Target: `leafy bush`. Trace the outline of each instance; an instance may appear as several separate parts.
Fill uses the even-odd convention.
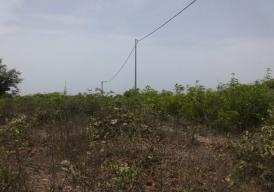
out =
[[[27,186],[27,177],[24,164],[26,160],[27,155],[25,150],[29,145],[28,133],[28,129],[31,125],[31,121],[25,115],[21,115],[9,122],[7,125],[0,127],[0,157],[0,191],[28,191]]]
[[[29,116],[36,115],[41,123],[47,123],[51,121],[66,121],[71,117],[77,115],[83,115],[88,116],[108,110],[109,107],[117,107],[134,114],[139,113],[152,116],[163,119],[171,117],[178,120],[186,120],[194,124],[202,124],[207,126],[216,130],[240,132],[253,129],[259,127],[268,116],[268,111],[274,103],[274,95],[271,86],[271,80],[259,82],[247,85],[241,84],[234,78],[229,83],[220,85],[216,90],[206,88],[200,85],[190,86],[184,87],[180,85],[175,85],[175,92],[167,91],[159,92],[148,86],[143,90],[127,90],[124,95],[116,96],[105,96],[101,94],[80,94],[73,96],[63,95],[58,93],[44,94],[38,94],[30,96],[24,96],[12,98],[0,98],[0,123],[3,124],[18,114],[25,114]]]
[[[260,131],[252,134],[248,132],[245,133],[243,137],[242,142],[239,147],[239,157],[240,159],[238,163],[235,168],[234,174],[238,179],[246,181],[250,180],[252,178],[261,183],[264,187],[270,191],[274,191],[274,126],[273,122],[274,118],[274,114],[272,111],[272,120],[269,121],[273,123],[269,123],[262,127]]]
[[[220,93],[225,99],[224,105],[228,110],[233,111],[237,111],[239,114],[238,124],[237,125],[238,129],[243,130],[248,129],[259,126],[268,116],[268,111],[271,107],[274,101],[273,96],[270,91],[267,87],[261,84],[247,85],[235,84],[237,85],[230,86],[221,91]]]
[[[105,139],[109,139],[114,138],[118,136],[123,136],[123,135],[127,136],[131,138],[139,134],[143,134],[147,135],[152,132],[151,131],[150,127],[141,123],[139,127],[138,125],[138,117],[131,112],[117,108],[113,108],[106,112],[100,112],[91,117],[90,120],[89,126],[87,129],[87,133],[92,140]]]
[[[217,118],[214,125],[215,126],[220,130],[228,132],[231,131],[235,131],[239,122],[239,113],[236,111],[222,111],[218,112]]]

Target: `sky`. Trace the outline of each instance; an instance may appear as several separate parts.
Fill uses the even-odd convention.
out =
[[[134,45],[134,39],[139,38],[150,32],[188,4],[192,0],[66,0],[0,0],[0,57],[9,68],[15,68],[22,72],[23,81],[20,86],[21,94],[28,94],[54,92],[62,92],[66,82],[69,93],[74,94],[99,87],[101,81],[110,79],[117,71]],[[158,90],[167,89],[172,90],[176,83],[193,85],[197,79],[203,86],[215,88],[219,82],[226,83],[231,77],[231,73],[235,73],[241,82],[250,83],[264,77],[266,68],[274,69],[274,0],[198,0],[196,3],[171,22],[164,28],[138,44],[137,54],[138,64],[138,88],[144,88],[147,84]],[[134,57],[132,57],[117,77],[112,82],[104,84],[106,91],[112,90],[116,93],[120,93],[134,86]]]

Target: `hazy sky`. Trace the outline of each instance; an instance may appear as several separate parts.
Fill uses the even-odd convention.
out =
[[[192,0],[33,0],[0,0],[0,58],[4,58],[4,63],[21,71],[24,80],[20,87],[22,94],[41,92],[62,91],[66,80],[69,93],[85,92],[89,88],[100,87],[100,80],[108,80],[118,69],[134,44],[134,38],[139,38],[159,25]],[[230,79],[230,73],[235,72],[241,82],[250,82],[263,77],[268,66],[274,70],[274,0],[197,0],[199,1],[159,32],[138,45],[138,84],[142,89],[146,84],[158,89],[172,89],[175,83],[188,84],[194,84],[196,79],[208,87],[214,87],[220,82],[225,82]],[[132,56],[128,64],[113,82],[106,84],[106,88],[118,92],[133,87],[134,73],[134,61]]]

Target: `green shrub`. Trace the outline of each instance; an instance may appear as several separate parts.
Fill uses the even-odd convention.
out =
[[[270,191],[274,190],[274,123],[269,123],[262,127],[260,131],[252,134],[248,132],[245,133],[243,137],[242,142],[238,147],[239,153],[239,161],[234,170],[234,176],[241,181],[249,181],[250,179],[254,179],[267,189]],[[272,112],[272,122],[274,118],[274,113]]]
[[[151,127],[147,125],[140,123],[140,121],[139,117],[135,114],[129,111],[120,109],[118,108],[114,108],[107,111],[105,111],[97,113],[93,116],[90,119],[89,125],[87,129],[87,133],[91,139],[92,140],[99,140],[104,139],[106,140],[121,136],[125,136],[131,138],[131,139],[138,135],[148,136],[152,131]]]
[[[224,106],[227,108],[226,111],[237,111],[239,115],[238,122],[238,128],[240,131],[252,128],[257,127],[268,117],[268,111],[272,105],[274,100],[273,96],[268,88],[262,84],[246,85],[236,84],[238,85],[229,86],[224,89],[220,91],[220,95],[224,97],[225,101]]]
[[[218,112],[217,120],[214,122],[215,124],[214,126],[218,128],[218,130],[225,131],[225,132],[229,132],[237,130],[238,125],[239,121],[239,113],[236,111],[222,111]]]
[[[27,182],[28,177],[26,173],[25,166],[27,159],[26,149],[29,145],[29,137],[28,130],[31,125],[31,120],[24,115],[21,115],[16,118],[12,119],[7,125],[0,127],[0,187],[0,191],[5,191],[9,192],[16,191],[28,191]]]
[[[130,89],[120,96],[105,96],[101,94],[80,94],[72,96],[67,95],[63,95],[59,93],[39,94],[28,96],[22,96],[11,98],[0,98],[0,123],[3,124],[18,114],[25,114],[29,116],[37,116],[41,123],[48,123],[52,121],[65,121],[76,115],[84,115],[88,116],[102,112],[106,112],[108,108],[115,107],[134,113],[153,114],[155,117],[165,119],[172,117],[176,119],[186,120],[195,124],[202,124],[217,130],[236,131],[241,132],[245,130],[250,130],[259,127],[268,116],[268,111],[274,103],[274,98],[271,80],[258,82],[249,85],[241,84],[234,78],[227,84],[219,85],[216,90],[210,89],[206,89],[200,85],[183,87],[177,84],[175,87],[175,92],[167,91],[159,92],[148,86],[142,91]]]

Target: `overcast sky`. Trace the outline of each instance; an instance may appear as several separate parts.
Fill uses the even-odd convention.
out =
[[[158,26],[192,0],[33,0],[0,0],[0,57],[9,68],[15,68],[22,72],[23,82],[20,87],[22,94],[41,92],[63,91],[66,80],[69,93],[85,92],[90,88],[100,87],[100,80],[108,80],[118,69],[134,44],[134,38],[139,38]],[[215,87],[220,82],[228,81],[232,72],[236,73],[241,82],[251,82],[264,76],[266,67],[274,69],[274,0],[198,0],[195,4],[160,31],[138,45],[138,84],[140,88],[149,85],[157,89],[172,89],[175,83],[188,84],[194,84],[196,80],[208,87]],[[106,85],[106,89],[120,92],[134,86],[134,60],[133,56],[120,74],[114,81]]]

